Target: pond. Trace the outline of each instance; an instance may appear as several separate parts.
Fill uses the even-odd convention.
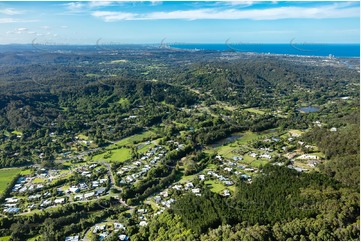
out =
[[[232,142],[242,137],[244,135],[240,134],[231,134],[233,135],[226,138],[220,140],[215,143],[214,143],[210,145],[212,148],[216,148],[221,146]]]
[[[315,106],[309,106],[307,107],[303,107],[298,109],[298,110],[306,113],[310,113],[319,111],[320,108]]]

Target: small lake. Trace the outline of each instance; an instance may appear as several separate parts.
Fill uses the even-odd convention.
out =
[[[233,134],[233,135],[226,138],[220,140],[215,143],[214,143],[210,145],[212,148],[216,148],[222,146],[222,145],[230,143],[234,141],[243,136],[242,134]]]
[[[306,113],[310,113],[319,111],[320,108],[315,106],[309,106],[307,107],[303,107],[298,109],[298,110]]]

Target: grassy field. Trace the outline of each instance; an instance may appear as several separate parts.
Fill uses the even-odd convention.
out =
[[[62,111],[66,112],[70,109],[68,107],[60,107]]]
[[[224,157],[231,158],[238,154],[232,153],[233,150],[237,150],[241,148],[241,146],[246,145],[247,143],[257,139],[263,136],[256,133],[248,131],[249,132],[241,133],[242,137],[241,137],[237,139],[233,142],[226,145],[220,146],[215,148],[211,148],[205,152],[210,153],[212,153],[214,150],[218,154]],[[249,159],[249,162],[253,160]]]
[[[140,134],[133,135],[129,137],[123,139],[117,142],[116,145],[119,146],[130,145],[134,143],[138,143],[144,139],[147,138],[151,139],[153,135],[154,136],[156,135],[151,131],[147,131]],[[110,144],[109,149],[115,148],[115,145],[111,145]]]
[[[42,235],[37,235],[33,237],[28,239],[27,241],[35,241],[40,240],[41,236]]]
[[[321,152],[314,152],[310,154],[315,155],[321,158],[321,159],[325,159],[325,154]]]
[[[28,175],[32,174],[32,171],[29,169],[25,170],[24,170],[20,172],[20,175],[25,175],[23,176]]]
[[[289,133],[299,135],[301,135],[305,132],[301,132],[303,131],[292,129],[294,130],[289,130]]]
[[[181,179],[180,181],[179,179],[179,183],[185,183],[190,181],[194,179],[197,175],[198,174],[193,174],[195,175],[191,175],[185,176],[183,175]]]
[[[128,62],[128,60],[121,59],[119,60],[113,60],[110,62],[111,64],[124,63]]]
[[[15,130],[11,132],[13,134],[18,135],[22,135],[24,134],[20,131]]]
[[[12,180],[21,172],[21,168],[7,168],[3,169],[0,169],[0,194],[2,194],[9,185]]]
[[[250,164],[256,160],[256,158],[252,157],[247,154],[243,156],[243,161],[241,162],[248,164]]]
[[[78,138],[83,140],[87,140],[90,139],[86,136],[82,134],[78,134]]]
[[[121,104],[123,107],[123,105],[126,106],[130,105],[130,101],[126,98],[120,98],[120,101],[119,99],[118,104]]]
[[[245,111],[257,114],[260,114],[261,115],[265,113],[264,111],[254,108],[246,108],[248,109],[244,109]]]
[[[258,168],[262,165],[263,166],[267,164],[268,163],[270,162],[267,160],[261,159],[257,159],[259,160],[255,160],[250,164],[254,167],[257,167]]]
[[[37,178],[33,178],[35,179],[31,182],[36,183],[42,183],[46,182],[46,180],[38,177],[35,177]]]
[[[148,199],[145,203],[150,205],[154,211],[158,210],[159,208],[159,206],[153,201],[149,199],[149,201]]]
[[[0,241],[9,241],[11,236],[2,236],[4,237],[0,237]]]
[[[141,148],[137,150],[139,154],[147,152],[149,148],[153,148],[155,145],[152,143],[145,145]]]
[[[214,164],[208,164],[206,167],[206,169],[212,169],[216,170],[218,166]]]
[[[210,190],[215,193],[221,193],[223,190],[228,189],[224,184],[217,180],[218,181],[214,180],[208,180],[204,182],[206,183],[205,184],[210,186]]]
[[[101,160],[110,161],[117,161],[122,162],[131,158],[131,150],[127,148],[119,148],[121,149],[110,150],[111,154],[108,158],[108,152],[96,155],[91,159],[94,161],[103,161]],[[105,157],[107,158],[104,158]]]
[[[100,75],[99,74],[89,73],[85,75],[87,76],[85,77],[100,77]]]
[[[261,135],[258,134],[250,131],[243,133],[243,136],[241,138],[237,139],[237,143],[240,144],[245,144],[251,141],[258,139]]]

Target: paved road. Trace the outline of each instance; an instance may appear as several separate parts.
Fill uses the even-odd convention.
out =
[[[122,188],[116,185],[116,183],[113,173],[111,169],[111,165],[107,162],[103,161],[102,164],[106,166],[108,171],[108,176],[110,177],[111,183],[110,182],[111,188],[115,188],[120,191],[122,190]],[[126,207],[131,208],[132,208],[131,206],[127,205],[125,201],[120,198],[119,197],[119,202]]]

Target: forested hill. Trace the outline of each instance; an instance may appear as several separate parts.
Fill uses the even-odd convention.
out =
[[[233,130],[258,130],[274,127],[281,124],[285,127],[308,127],[307,121],[296,110],[301,106],[306,104],[323,105],[326,112],[334,107],[329,107],[329,103],[343,97],[354,97],[351,102],[356,103],[359,97],[358,89],[359,75],[356,69],[350,69],[344,66],[343,62],[328,60],[326,62],[317,58],[310,58],[282,57],[209,51],[201,52],[177,51],[144,48],[139,50],[132,48],[111,51],[92,49],[86,50],[79,47],[69,51],[38,50],[19,52],[9,50],[1,53],[0,86],[0,129],[10,131],[17,130],[23,133],[22,142],[34,142],[34,135],[51,130],[54,126],[62,133],[71,128],[72,132],[86,131],[101,144],[106,140],[124,137],[144,127],[158,122],[173,110],[204,102],[207,106],[219,102],[244,108],[251,107],[261,107],[271,110],[263,117],[253,117],[251,122],[243,117],[244,123],[239,119],[237,124],[222,131],[223,135]],[[140,112],[142,121],[138,125],[121,123],[117,123],[112,135],[101,132],[99,121],[103,126],[115,124],[115,119],[124,119],[123,114],[145,105],[148,113]],[[10,164],[21,164],[34,158],[29,157],[10,161],[0,161],[6,166]],[[289,119],[285,121],[271,112],[287,112]],[[18,144],[13,144],[14,148],[9,150],[10,153],[19,148]],[[15,143],[3,134],[2,139]],[[128,100],[120,104],[119,100]],[[248,127],[251,123],[255,127]]]

